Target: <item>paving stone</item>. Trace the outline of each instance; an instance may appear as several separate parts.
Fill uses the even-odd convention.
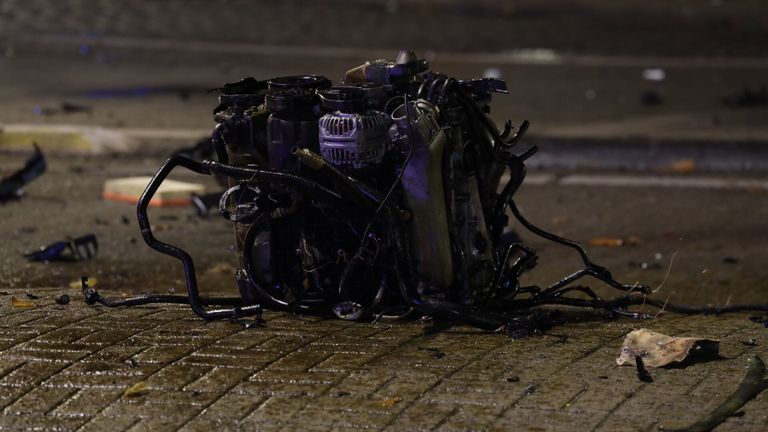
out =
[[[513,341],[501,336],[456,328],[425,336],[423,323],[356,324],[267,312],[268,327],[250,330],[229,322],[207,323],[194,317],[186,307],[158,307],[101,311],[73,303],[66,311],[80,311],[50,327],[38,310],[22,312],[32,319],[19,326],[6,326],[0,345],[0,428],[80,429],[85,431],[330,430],[563,430],[647,430],[688,426],[723,401],[744,375],[747,356],[754,353],[768,358],[768,346],[745,347],[739,340],[762,337],[763,329],[746,324],[743,317],[710,320],[706,317],[654,321],[655,328],[669,332],[683,332],[689,327],[704,334],[715,322],[726,359],[675,368],[650,369],[655,383],[641,384],[633,367],[619,367],[614,363],[624,333],[632,327],[623,323],[583,323],[558,329],[569,336],[565,343],[552,336]],[[767,424],[768,396],[762,395],[744,407],[745,416],[729,419],[723,430],[760,430]],[[141,381],[147,382],[149,391],[135,398],[123,397],[125,389]],[[46,309],[46,314],[60,314],[57,309]]]
[[[95,416],[121,396],[124,390],[121,388],[107,388],[109,389],[91,387],[87,387],[78,390],[53,410],[53,413],[64,416],[85,416],[90,417]]]
[[[36,387],[22,396],[13,403],[5,408],[3,412],[6,415],[44,414],[45,414],[67,401],[70,396],[78,391],[70,388],[56,388]]]

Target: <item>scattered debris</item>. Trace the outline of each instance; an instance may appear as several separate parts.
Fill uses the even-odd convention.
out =
[[[681,159],[673,163],[668,167],[670,172],[678,174],[686,174],[694,172],[696,169],[696,161],[692,159]]]
[[[653,379],[650,373],[646,368],[642,359],[642,356],[636,356],[635,358],[637,374],[639,380],[646,383],[652,383]]]
[[[60,105],[61,112],[66,114],[81,113],[89,113],[89,114],[93,112],[93,108],[91,106],[84,104],[78,104],[67,102],[62,102]]]
[[[72,289],[80,289],[82,286],[82,279],[70,282],[69,287]],[[89,286],[94,287],[97,283],[97,278],[86,278],[88,282]]]
[[[173,229],[173,226],[169,224],[161,224],[163,223],[155,225],[151,225],[151,229],[155,232],[159,232],[171,230]]]
[[[634,361],[637,357],[642,357],[642,364],[651,367],[662,367],[675,362],[681,362],[687,359],[689,355],[695,353],[699,355],[712,356],[718,355],[719,349],[719,341],[700,338],[684,337],[672,337],[645,329],[639,329],[628,333],[624,340],[622,350],[616,361],[619,366]]]
[[[121,220],[122,224],[127,225],[131,224],[130,223],[130,219],[127,216],[123,215],[121,215]]]
[[[750,315],[749,320],[756,323],[761,324],[765,327],[768,328],[768,317],[758,316],[751,316]]]
[[[645,261],[639,262],[633,261],[629,261],[628,264],[631,267],[636,267],[640,268],[644,270],[654,270],[659,269],[663,266],[658,262],[652,261],[651,262]]]
[[[343,397],[350,396],[351,394],[350,392],[346,391],[338,391],[336,394],[337,397]]]
[[[519,376],[514,376],[506,378],[506,381],[510,383],[516,383],[520,381],[520,380]]]
[[[724,257],[722,260],[723,263],[728,264],[737,264],[740,262],[738,258],[727,256],[729,257]]]
[[[12,296],[11,299],[11,304],[13,307],[20,308],[27,308],[34,307],[35,305],[32,301],[18,299],[14,296]]]
[[[38,296],[28,292],[24,295],[26,295],[26,297],[32,300],[35,300],[41,298]]]
[[[97,255],[98,247],[98,243],[95,234],[89,234],[73,239],[69,238],[56,242],[44,247],[41,247],[39,251],[23,254],[30,261],[78,261],[90,259]]]
[[[259,317],[250,320],[246,320],[241,318],[233,318],[230,322],[240,324],[243,329],[248,329],[260,327],[263,327],[266,321]]]
[[[192,94],[202,94],[206,89],[190,86],[140,86],[136,87],[101,88],[89,90],[83,93],[83,96],[92,99],[134,98],[148,97],[158,95],[175,95],[182,100],[188,100]],[[100,60],[110,62],[111,58],[107,57]],[[89,47],[87,52],[91,52]]]
[[[562,344],[567,343],[568,339],[569,339],[568,335],[557,334],[553,334],[549,333],[545,335],[551,337],[556,338],[555,342],[554,343],[558,344]]]
[[[123,396],[126,397],[136,397],[141,396],[145,394],[149,391],[149,387],[144,381],[140,381],[124,391]]]
[[[589,242],[590,245],[595,246],[609,247],[634,246],[641,244],[643,242],[639,237],[633,236],[625,238],[601,237],[591,239]]]
[[[94,111],[91,106],[83,104],[77,104],[69,102],[63,102],[57,107],[51,107],[35,106],[34,109],[35,114],[47,116],[62,114],[72,114],[83,113],[90,114]]]
[[[394,397],[389,397],[379,401],[378,405],[383,408],[389,408],[393,406],[397,403],[403,400],[400,396],[396,396]]]
[[[94,225],[104,226],[108,226],[109,225],[109,221],[96,217],[92,219],[94,220],[93,221]]]
[[[524,389],[523,393],[523,396],[529,396],[533,394],[534,393],[536,389],[535,385],[529,385]]]
[[[741,108],[760,107],[768,105],[768,87],[763,86],[754,90],[746,86],[745,86],[739,94],[733,97],[729,97],[723,98],[723,104],[735,108]]]
[[[432,356],[437,359],[441,359],[446,357],[446,354],[438,348],[430,347],[419,347],[418,350],[421,351],[425,351],[431,353]]]
[[[756,346],[758,345],[755,339],[754,338],[750,338],[750,339],[740,342],[745,346]]]
[[[139,366],[139,362],[132,358],[128,358],[130,359],[125,360],[125,364],[129,366],[131,368],[136,368]]]
[[[197,215],[201,217],[205,217],[209,215],[209,210],[213,208],[218,209],[221,193],[216,193],[201,195],[194,193],[191,196],[191,202],[196,211]]]
[[[661,105],[664,101],[664,97],[658,91],[654,90],[647,90],[642,93],[641,98],[642,103],[647,106],[656,106]]]
[[[201,195],[205,193],[205,187],[201,184],[169,180],[165,180],[161,185],[150,202],[149,206],[188,206],[191,202],[191,194],[196,194]],[[136,204],[152,177],[127,177],[107,180],[103,188],[102,197],[107,200],[126,202]]]
[[[23,194],[22,187],[29,183],[44,173],[47,168],[46,160],[37,144],[34,144],[34,153],[26,162],[23,168],[0,180],[0,202],[16,199],[19,199]]]
[[[649,81],[655,81],[657,82],[662,81],[666,78],[666,74],[664,69],[658,68],[647,68],[642,71],[642,79]]]
[[[712,430],[728,418],[735,415],[740,408],[763,391],[768,388],[768,379],[765,378],[766,370],[765,364],[760,357],[756,355],[751,355],[748,360],[748,369],[746,374],[736,391],[732,394],[719,406],[709,414],[694,424],[686,428],[680,429],[674,432],[702,432]]]
[[[65,305],[69,303],[70,302],[70,298],[67,294],[63,294],[59,296],[58,295],[55,299],[55,302],[60,305]]]

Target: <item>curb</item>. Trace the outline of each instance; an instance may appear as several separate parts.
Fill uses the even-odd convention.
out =
[[[700,172],[768,172],[768,141],[736,141],[680,139],[658,139],[639,137],[617,138],[579,138],[531,136],[524,140],[526,144],[539,146],[539,152],[525,162],[528,166],[539,168],[588,169],[645,171],[663,171],[679,173]]]

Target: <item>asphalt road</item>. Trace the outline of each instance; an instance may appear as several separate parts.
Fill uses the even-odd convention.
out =
[[[4,174],[24,164],[34,131],[48,158],[49,171],[27,187],[23,199],[0,205],[0,428],[73,430],[343,430],[654,430],[691,425],[735,388],[749,353],[765,354],[765,329],[740,313],[723,317],[680,317],[665,313],[656,321],[585,322],[556,328],[552,335],[517,341],[459,326],[429,334],[429,323],[351,323],[268,312],[266,327],[245,329],[232,322],[203,323],[184,305],[114,309],[86,307],[79,299],[79,277],[86,275],[109,296],[184,291],[183,272],[177,261],[150,250],[140,238],[133,205],[100,199],[103,183],[110,178],[153,174],[170,152],[210,132],[216,96],[205,90],[249,76],[261,77],[314,72],[338,80],[349,67],[411,47],[430,59],[435,69],[462,78],[494,74],[509,81],[510,95],[495,98],[494,119],[531,120],[530,140],[550,149],[531,159],[528,179],[516,196],[522,212],[539,226],[586,244],[594,261],[610,269],[619,280],[649,284],[659,299],[691,304],[765,302],[768,254],[766,160],[768,104],[738,104],[746,89],[759,93],[766,84],[766,7],[759,1],[627,1],[589,0],[461,2],[457,0],[403,1],[187,1],[9,0],[0,3],[0,172]],[[217,215],[200,220],[190,208],[155,209],[149,213],[158,238],[187,247],[195,259],[203,292],[235,294],[232,226]],[[724,360],[653,371],[655,384],[640,383],[633,369],[614,366],[622,335],[641,324],[671,334],[720,338]],[[28,263],[21,254],[63,237],[95,233],[100,247],[95,259],[71,263]],[[514,227],[540,255],[539,265],[523,281],[547,285],[580,265],[575,254]],[[759,430],[766,425],[764,394],[717,430]],[[138,398],[123,397],[124,391],[142,380],[148,390]],[[211,179],[180,173],[176,179],[202,182],[213,191],[218,187]],[[607,239],[624,239],[624,247],[599,246]],[[73,299],[66,307],[52,301],[64,292]],[[13,306],[11,296],[34,303],[28,307]],[[611,289],[592,284],[601,295],[616,295]],[[77,137],[89,138],[78,150]]]
[[[765,221],[768,216],[768,185],[759,179],[734,176],[608,173],[588,172],[580,173],[532,170],[517,199],[527,217],[542,227],[586,244],[595,238],[608,237],[634,240],[638,244],[619,247],[588,246],[596,261],[610,268],[621,280],[658,286],[669,276],[658,295],[689,303],[764,301],[764,281],[768,278]],[[152,251],[143,243],[134,216],[135,208],[130,204],[101,200],[103,181],[116,177],[153,174],[163,158],[124,154],[113,156],[49,156],[49,171],[26,189],[27,195],[21,200],[0,205],[4,246],[0,251],[0,287],[34,288],[49,286],[67,286],[84,274],[97,278],[101,287],[130,293],[178,291],[184,289],[182,269],[176,261]],[[199,219],[192,208],[160,208],[149,213],[159,238],[189,249],[196,260],[204,288],[217,292],[234,291],[232,237],[230,224],[218,216]],[[27,263],[20,254],[68,236],[77,236],[94,232],[100,241],[97,259],[77,263]],[[574,253],[539,239],[521,229],[524,240],[541,253],[540,265],[527,280],[541,284],[551,282],[579,265]],[[203,182],[212,190],[219,188],[212,179],[181,171],[174,179]],[[6,155],[0,161],[3,172],[24,162],[23,155]]]

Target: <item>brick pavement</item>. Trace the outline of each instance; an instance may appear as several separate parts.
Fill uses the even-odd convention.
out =
[[[683,426],[698,419],[731,392],[743,375],[747,353],[757,353],[768,359],[768,331],[740,314],[726,317],[666,317],[644,325],[666,333],[721,338],[725,360],[651,371],[656,382],[640,383],[631,367],[617,367],[614,362],[624,334],[639,323],[630,321],[578,323],[555,329],[552,335],[517,341],[460,326],[430,335],[423,323],[351,323],[267,312],[265,327],[247,328],[232,322],[202,322],[186,306],[160,306],[117,309],[84,306],[76,290],[69,293],[73,300],[68,306],[55,305],[53,298],[63,290],[43,289],[33,308],[13,308],[10,297],[25,298],[24,289],[0,292],[0,430],[164,431],[253,430],[444,430],[555,430],[648,431]],[[762,395],[745,407],[743,416],[731,418],[717,430],[764,430],[768,425],[768,395]],[[138,397],[123,397],[125,389],[143,380],[150,389]],[[754,347],[740,343],[754,337],[758,345]],[[557,335],[569,336],[563,344]]]

